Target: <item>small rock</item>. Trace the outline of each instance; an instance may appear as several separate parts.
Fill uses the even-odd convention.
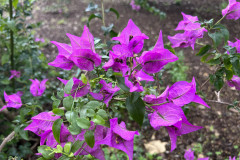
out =
[[[153,140],[155,141],[151,141],[148,143],[144,144],[145,147],[147,151],[151,154],[157,154],[166,152],[166,147],[164,146],[168,143],[166,142],[162,142],[159,140]]]
[[[215,112],[220,116],[223,114],[219,111]]]
[[[217,138],[221,135],[220,134],[217,130],[214,130],[214,133]]]
[[[197,70],[199,69],[199,66],[194,66],[194,69]]]
[[[208,73],[204,73],[203,75],[206,79],[207,77],[208,79],[209,75]]]
[[[73,28],[74,31],[77,31],[78,29],[75,25]]]
[[[206,107],[202,105],[198,105],[198,108],[202,109],[206,109]]]

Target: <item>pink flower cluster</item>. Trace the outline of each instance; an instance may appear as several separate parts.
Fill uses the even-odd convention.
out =
[[[141,6],[140,5],[136,5],[135,2],[135,0],[132,0],[130,4],[133,10],[139,11],[141,8]]]
[[[3,106],[0,110],[1,111],[6,108],[12,108],[19,109],[22,105],[21,97],[23,94],[23,92],[19,91],[16,93],[11,95],[7,95],[7,94],[4,90],[4,97],[6,105]],[[30,87],[30,91],[33,96],[42,96],[46,88],[45,82],[46,84],[47,80],[48,79],[44,79],[41,83],[40,81],[36,79],[34,80],[30,79],[31,82],[32,80],[32,83]],[[9,80],[10,80],[15,77],[20,78],[21,74],[21,72],[20,71],[12,70],[10,71],[11,75],[9,78]]]
[[[133,154],[133,145],[134,136],[140,134],[136,131],[128,131],[126,128],[126,124],[122,121],[119,125],[117,117],[112,119],[110,119],[110,128],[104,126],[96,125],[92,122],[89,129],[83,129],[80,134],[76,135],[71,135],[66,126],[62,125],[60,133],[60,141],[63,148],[67,141],[68,142],[73,142],[73,143],[77,140],[84,141],[84,134],[88,131],[94,130],[95,138],[95,144],[93,148],[90,147],[84,142],[81,148],[74,153],[74,155],[86,155],[91,154],[96,158],[101,160],[105,160],[104,154],[100,146],[103,145],[107,145],[123,151],[128,155],[130,160],[132,160]],[[52,128],[53,122],[61,117],[59,116],[54,116],[52,112],[43,112],[33,117],[32,118],[32,123],[24,129],[31,131],[39,136],[40,136],[40,146],[45,144],[53,148],[55,148],[58,144],[53,135]]]
[[[222,10],[222,14],[224,17],[225,15],[227,19],[232,19],[236,20],[240,18],[240,2],[238,2],[235,0],[229,0],[229,2],[228,6],[224,9]]]
[[[185,48],[191,46],[194,51],[194,44],[195,44],[197,39],[203,38],[204,32],[208,32],[207,31],[205,28],[201,27],[201,24],[196,21],[198,21],[198,17],[189,15],[186,15],[186,14],[182,12],[183,18],[183,20],[179,22],[179,23],[176,29],[174,30],[184,30],[184,33],[178,33],[174,36],[168,36],[169,41],[172,43],[172,47],[174,48],[176,47]]]
[[[94,43],[94,39],[93,35],[89,32],[89,29],[85,26],[81,37],[78,37],[74,35],[67,33],[67,35],[69,38],[71,42],[71,46],[67,44],[66,44],[53,41],[51,42],[56,45],[58,49],[59,53],[55,60],[53,62],[49,63],[49,65],[67,70],[71,70],[74,65],[78,67],[83,70],[92,71],[93,69],[101,64],[101,56],[95,52]]]
[[[21,72],[20,71],[12,70],[10,71],[11,75],[9,78],[9,80],[10,80],[15,77],[18,78],[21,76]]]

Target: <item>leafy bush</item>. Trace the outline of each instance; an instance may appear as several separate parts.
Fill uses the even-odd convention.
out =
[[[134,23],[131,19],[118,36],[111,36],[112,27],[105,27],[105,10],[102,0],[101,16],[96,17],[102,20],[105,37],[103,41],[94,37],[85,25],[81,37],[67,34],[72,45],[56,42],[51,42],[57,46],[59,53],[55,60],[47,64],[70,72],[77,67],[78,73],[69,79],[64,79],[57,77],[64,87],[58,90],[57,94],[50,97],[53,101],[51,111],[43,111],[37,114],[42,108],[37,104],[30,102],[26,99],[21,100],[21,93],[11,94],[4,93],[5,104],[0,110],[12,108],[20,109],[20,113],[11,124],[15,128],[1,144],[0,149],[16,135],[20,139],[28,140],[27,130],[40,137],[40,145],[37,150],[40,156],[37,160],[56,159],[74,160],[88,158],[105,159],[106,146],[120,150],[127,154],[118,154],[123,158],[127,156],[130,160],[134,158],[134,139],[141,134],[137,130],[148,124],[156,130],[165,127],[170,137],[172,152],[177,146],[177,138],[182,135],[199,130],[203,127],[193,125],[189,122],[185,114],[186,105],[190,103],[198,103],[209,108],[207,101],[228,105],[237,108],[238,102],[222,102],[220,98],[220,91],[225,82],[239,90],[240,69],[239,40],[232,42],[228,41],[229,33],[226,27],[220,23],[224,18],[231,19],[239,19],[238,9],[240,2],[233,2],[222,12],[223,17],[215,23],[213,19],[201,22],[196,17],[182,13],[183,19],[179,23],[176,29],[185,31],[168,37],[172,45],[164,45],[162,37],[162,31],[159,32],[159,37],[154,47],[148,51],[143,51],[144,40],[149,39]],[[201,61],[217,68],[206,82],[210,80],[218,92],[217,101],[202,98],[196,84],[194,76],[191,82],[183,81],[175,82],[171,87],[167,86],[164,92],[160,94],[160,86],[158,82],[159,74],[165,66],[179,60],[180,54],[176,55],[174,49],[178,47],[183,48],[190,47],[194,50],[194,44],[203,45],[196,55],[201,57]],[[45,90],[46,79],[41,82],[33,79],[29,92],[35,97],[42,96]],[[27,143],[9,150],[13,156],[23,157],[31,153],[27,148],[31,145]],[[212,44],[203,44],[197,41],[204,37],[205,31],[212,40]],[[183,155],[187,159],[194,158],[194,152],[190,149]],[[146,157],[138,156],[142,158],[153,159],[161,159],[147,153]],[[175,68],[178,64],[179,73],[183,71],[181,64],[175,63]],[[202,145],[194,148],[195,151],[202,151]],[[6,158],[8,154],[0,154],[1,157]],[[89,23],[93,17],[95,13],[90,15]],[[19,76],[18,72],[14,72],[15,78]],[[106,157],[113,157],[111,151]],[[107,42],[107,34],[111,39]],[[111,9],[117,15],[117,10]],[[98,8],[93,4],[91,8]]]

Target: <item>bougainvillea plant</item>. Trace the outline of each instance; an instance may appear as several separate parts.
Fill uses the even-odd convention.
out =
[[[40,160],[56,158],[63,159],[80,159],[89,154],[101,160],[105,159],[102,147],[107,146],[120,150],[126,153],[130,160],[133,160],[134,144],[134,137],[142,134],[137,130],[130,129],[127,125],[128,119],[123,119],[119,114],[117,107],[120,103],[123,109],[139,126],[139,130],[146,119],[155,131],[165,127],[168,132],[171,143],[171,152],[177,147],[177,138],[182,135],[199,130],[204,127],[194,125],[189,122],[183,110],[184,106],[192,102],[197,103],[209,108],[208,105],[197,90],[195,78],[193,77],[191,82],[183,81],[176,82],[171,87],[167,86],[163,93],[159,95],[149,90],[156,79],[157,75],[167,64],[178,60],[173,48],[178,47],[185,48],[191,46],[193,50],[195,44],[204,45],[196,55],[202,56],[202,61],[217,67],[216,71],[210,77],[211,82],[213,83],[217,90],[221,90],[224,79],[231,86],[239,87],[239,78],[240,56],[238,52],[239,43],[227,43],[229,35],[227,29],[219,23],[224,18],[237,20],[239,16],[238,12],[240,8],[239,2],[230,0],[229,6],[223,10],[223,17],[213,25],[213,20],[201,22],[196,17],[182,13],[183,19],[178,25],[176,30],[184,30],[184,33],[178,33],[174,36],[168,37],[173,46],[164,45],[162,35],[162,31],[160,30],[158,39],[153,49],[143,52],[144,40],[149,39],[130,18],[127,25],[117,37],[111,39],[117,42],[110,51],[105,51],[101,48],[97,47],[99,42],[95,40],[87,26],[84,26],[83,33],[80,37],[67,33],[71,43],[71,45],[61,43],[53,41],[52,43],[56,45],[59,51],[58,55],[54,61],[48,64],[66,70],[70,70],[76,67],[80,69],[81,73],[79,77],[74,76],[69,80],[58,78],[64,85],[64,89],[58,92],[57,97],[52,96],[53,104],[52,111],[46,112],[42,112],[32,118],[29,125],[24,129],[34,133],[40,137],[40,144],[37,155],[41,156]],[[5,107],[20,108],[22,104],[19,94],[8,95],[4,92],[6,105]],[[31,93],[35,96],[40,96],[45,89],[44,85],[47,80],[40,82],[37,80],[31,80],[33,83],[30,89]],[[213,41],[213,47],[208,44],[204,44],[197,42],[207,33]],[[193,159],[195,154],[190,150],[184,155],[186,159]],[[219,53],[218,46],[224,41],[226,52]],[[59,107],[61,103],[63,107]]]
[[[124,151],[128,155],[129,159],[133,159],[133,141],[135,135],[139,135],[138,131],[129,131],[123,121],[119,125],[118,118],[110,117],[106,109],[113,106],[112,101],[125,100],[126,108],[133,119],[141,126],[143,122],[145,114],[147,114],[151,125],[155,130],[166,127],[169,133],[171,141],[171,151],[175,149],[177,137],[201,129],[202,127],[192,125],[187,119],[181,107],[192,102],[196,102],[209,107],[196,93],[196,85],[194,77],[191,83],[184,81],[178,82],[167,88],[162,95],[146,95],[142,94],[150,81],[154,81],[153,74],[157,73],[167,64],[178,60],[178,57],[168,50],[164,48],[164,44],[162,38],[162,31],[160,31],[159,37],[153,49],[140,54],[143,48],[144,40],[149,38],[137,27],[131,19],[118,37],[112,39],[121,42],[113,47],[109,54],[109,60],[103,64],[102,68],[107,71],[111,69],[119,75],[115,81],[104,75],[99,75],[100,78],[94,76],[89,76],[88,72],[92,71],[101,65],[101,56],[95,51],[94,42],[94,37],[85,25],[81,38],[67,33],[72,45],[70,46],[56,42],[52,42],[59,48],[59,54],[54,61],[48,64],[64,69],[70,69],[75,65],[86,73],[81,75],[81,80],[74,77],[69,80],[58,79],[63,82],[65,86],[64,91],[63,108],[59,109],[55,108],[52,112],[43,112],[32,118],[32,123],[25,129],[33,132],[41,137],[41,145],[52,147],[47,150],[53,153],[62,153],[62,156],[72,157],[78,155],[90,154],[95,157],[101,159],[105,159],[101,149],[101,145],[106,145]],[[77,140],[83,143],[73,152],[71,152],[70,146],[75,144]],[[70,143],[68,152],[55,150],[63,147]],[[84,96],[87,96],[89,102],[82,102]],[[93,108],[89,108],[87,104],[95,102]],[[63,123],[63,116],[67,118],[68,123]],[[97,87],[93,87],[93,83],[100,83]],[[122,82],[116,80],[121,78]],[[54,113],[58,116],[53,117]],[[41,150],[38,151],[43,154]]]

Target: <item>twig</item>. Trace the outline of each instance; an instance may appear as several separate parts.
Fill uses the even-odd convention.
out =
[[[206,99],[206,101],[216,103],[227,105],[229,105],[233,106],[233,104],[226,102],[218,101],[214,100],[210,100]]]
[[[217,97],[217,101],[221,102],[221,96],[220,98],[221,89],[217,92],[216,90],[215,93]]]
[[[15,69],[14,58],[14,38],[13,34],[14,34],[12,29],[10,29],[10,50],[11,56],[10,54],[11,66],[11,70],[14,70]],[[9,0],[9,16],[11,21],[13,18],[13,6],[12,2],[13,4],[12,0]],[[15,80],[13,77],[12,82],[13,92],[15,92]]]
[[[113,98],[114,100],[121,101],[125,101],[127,99],[125,98]]]
[[[105,20],[105,15],[104,4],[104,0],[101,0],[101,4],[102,18],[102,22],[104,27],[106,27]],[[104,35],[104,44],[106,44],[106,35]]]
[[[38,139],[31,148],[31,150],[35,149],[38,145],[39,143]]]
[[[102,22],[104,27],[106,27],[105,23],[105,19],[104,6],[104,0],[101,0],[102,14]]]
[[[202,87],[211,79],[209,78],[201,85],[200,89],[202,89]]]
[[[15,131],[14,131],[10,133],[2,142],[0,146],[0,153],[4,147],[8,142],[12,140],[15,134]]]

